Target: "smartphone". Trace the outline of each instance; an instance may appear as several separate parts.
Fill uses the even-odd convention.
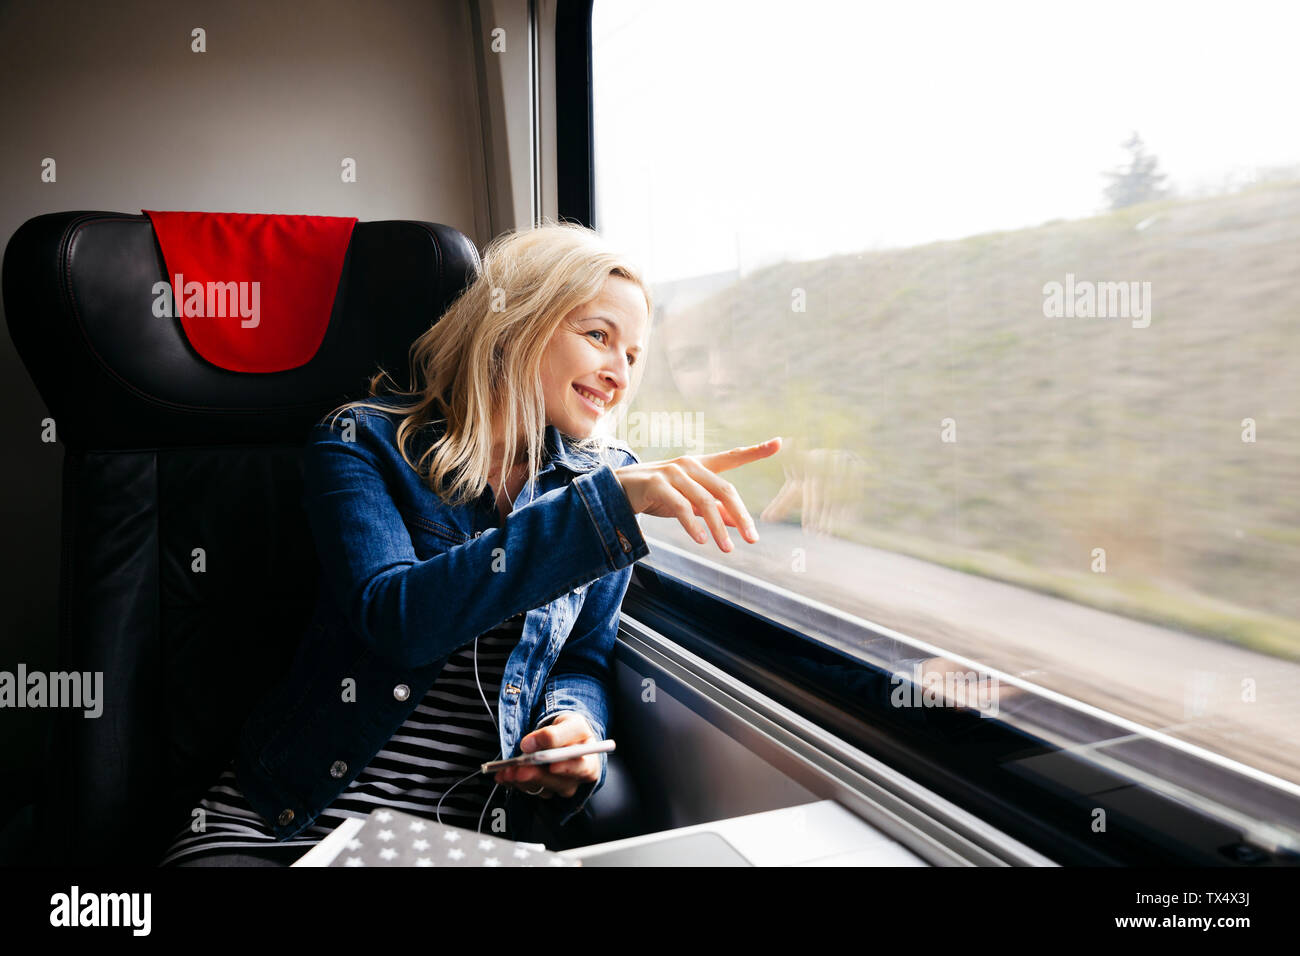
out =
[[[492,761],[481,764],[481,773],[491,774],[503,769],[516,766],[546,764],[563,761],[595,753],[612,752],[615,748],[615,741],[610,738],[600,741],[542,750],[503,760]]]

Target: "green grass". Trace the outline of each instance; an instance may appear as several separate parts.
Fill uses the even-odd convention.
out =
[[[703,411],[709,451],[783,434],[798,448],[849,448],[867,464],[851,485],[857,540],[1138,618],[1300,660],[1300,366],[1295,357],[1300,335],[1300,184],[1293,181],[1195,201],[1164,200],[1089,219],[764,268],[658,325],[636,409]],[[1129,319],[1044,318],[1042,286],[1069,272],[1078,280],[1151,282],[1151,325],[1132,329]],[[781,460],[770,459],[727,474],[758,511],[782,483]],[[698,358],[695,372],[667,367],[666,341]],[[1107,548],[1108,573],[1092,575],[1086,559],[1094,546]],[[808,312],[791,313],[791,289],[806,289]],[[945,417],[957,422],[956,444],[938,440]],[[1241,442],[1241,420],[1255,419],[1257,441]],[[721,399],[721,384],[733,385],[737,398]]]
[[[1086,574],[1070,574],[1042,569],[1011,556],[946,547],[923,539],[911,539],[860,528],[847,528],[837,537],[908,556],[970,574],[1020,586],[1037,592],[1129,617],[1246,647],[1273,656],[1300,661],[1300,623],[1238,607],[1177,588]]]

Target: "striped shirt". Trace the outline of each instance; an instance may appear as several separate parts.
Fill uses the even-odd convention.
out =
[[[177,834],[159,866],[167,866],[218,854],[283,847],[286,861],[291,862],[321,840],[347,817],[366,818],[374,808],[390,807],[455,826],[480,830],[480,817],[490,833],[494,810],[504,805],[505,789],[477,771],[481,763],[498,758],[500,750],[496,721],[500,685],[507,660],[522,635],[523,612],[497,626],[452,655],[418,706],[356,779],[298,836],[278,843],[270,826],[248,803],[239,788],[233,759],[197,806],[205,810],[203,833],[187,827]]]

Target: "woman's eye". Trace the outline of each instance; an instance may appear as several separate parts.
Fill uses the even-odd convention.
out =
[[[608,339],[608,334],[605,330],[597,329],[595,330],[590,330],[586,335],[601,335]],[[636,361],[635,357],[632,353],[628,353],[629,365],[634,365]]]

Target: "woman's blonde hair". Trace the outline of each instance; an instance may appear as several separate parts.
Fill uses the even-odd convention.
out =
[[[505,232],[490,242],[471,282],[440,319],[414,342],[410,350],[411,390],[401,390],[383,368],[369,380],[369,397],[377,400],[382,379],[393,383],[386,393],[409,399],[394,406],[376,401],[354,401],[338,407],[323,418],[332,421],[352,407],[374,408],[401,415],[395,439],[403,457],[436,494],[452,506],[478,499],[489,483],[495,422],[503,424],[505,441],[499,474],[505,477],[526,447],[528,476],[536,476],[542,465],[546,426],[540,364],[551,337],[569,312],[597,297],[609,275],[637,282],[646,298],[648,317],[653,315],[652,295],[638,267],[606,245],[598,233],[582,225],[547,220],[541,226]],[[440,418],[446,422],[444,434],[413,463],[406,444],[420,429]],[[603,435],[570,439],[577,450],[606,459],[615,443]],[[634,363],[626,399],[609,412],[614,425],[625,415],[644,372],[644,360]]]

